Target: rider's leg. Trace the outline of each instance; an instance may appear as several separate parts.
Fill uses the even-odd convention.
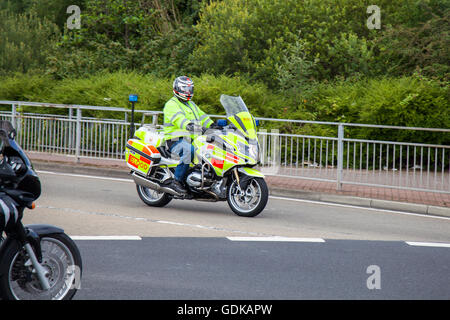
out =
[[[175,176],[174,181],[171,186],[175,191],[185,193],[186,191],[182,185],[184,181],[191,162],[192,162],[194,154],[194,148],[189,142],[184,139],[181,139],[172,145],[171,152],[180,156],[180,164],[176,167],[174,176]]]

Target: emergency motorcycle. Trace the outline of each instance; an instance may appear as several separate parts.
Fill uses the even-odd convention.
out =
[[[179,157],[170,153],[168,146],[164,138],[164,132],[162,126],[152,125],[143,125],[134,133],[134,137],[127,142],[125,154],[127,165],[131,170],[131,174],[136,184],[137,192],[141,200],[149,206],[162,207],[166,205],[173,199],[190,199],[202,201],[227,201],[233,212],[239,216],[254,217],[261,213],[268,201],[268,188],[262,173],[255,168],[259,163],[259,144],[256,131],[256,122],[241,97],[221,95],[220,101],[226,112],[226,119],[217,120],[218,129],[209,129],[205,132],[199,131],[192,141],[195,151],[194,158],[186,177],[185,186],[188,194],[180,194],[168,187],[174,178],[174,171],[179,162]]]
[[[9,121],[0,121],[0,148],[1,152],[0,169],[0,194],[10,197],[16,204],[17,212],[10,212],[8,208],[4,208],[4,214],[8,215],[10,219],[16,218],[14,226],[5,229],[4,234],[0,234],[0,298],[6,300],[67,300],[72,299],[80,285],[82,269],[82,262],[79,250],[71,238],[61,229],[55,226],[45,224],[23,225],[22,220],[25,208],[32,209],[36,206],[34,201],[41,195],[41,186],[40,181],[29,159],[18,144],[14,140],[16,132]]]

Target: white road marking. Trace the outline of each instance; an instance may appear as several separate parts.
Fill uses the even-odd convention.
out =
[[[274,196],[269,196],[269,198],[277,200],[292,201],[330,206],[335,207],[352,208],[378,212],[383,213],[390,213],[421,217],[433,219],[437,219],[446,220],[450,221],[450,217],[445,217],[430,215],[421,214],[409,212],[389,210],[387,209],[380,209],[354,205],[334,203],[302,199]],[[64,173],[47,171],[39,171],[38,169],[37,173],[68,176],[84,178],[115,181],[122,182],[129,182],[134,183],[133,179],[116,178],[97,176],[77,174]]]
[[[138,236],[117,235],[115,236],[69,236],[74,240],[142,240],[142,238]]]
[[[96,179],[103,180],[107,180],[123,182],[129,182],[134,183],[134,180],[130,179],[118,178],[105,177],[101,176],[96,176],[79,174],[63,173],[57,172],[45,171],[37,170],[36,172],[38,173],[55,175],[68,176],[82,178]]]
[[[450,249],[450,243],[443,243],[425,242],[409,242],[408,240],[407,244],[411,246],[416,246],[433,247],[449,247]]]
[[[321,242],[321,243],[325,242],[325,240],[320,238],[304,238],[292,237],[272,236],[269,236],[265,237],[227,237],[228,240],[233,241],[251,241],[272,242]]]
[[[349,208],[362,209],[370,211],[374,211],[382,213],[390,213],[406,215],[422,217],[434,219],[450,220],[450,217],[446,217],[430,215],[415,213],[409,212],[399,211],[384,209],[373,208],[361,206],[352,205],[327,202],[318,201],[302,199],[288,198],[286,197],[270,196],[270,198],[277,200],[293,201],[307,203],[323,205],[329,206]]]

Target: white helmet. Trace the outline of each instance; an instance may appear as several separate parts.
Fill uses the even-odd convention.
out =
[[[173,89],[174,95],[180,99],[187,101],[191,100],[194,95],[194,84],[192,80],[189,77],[185,76],[180,76],[175,79],[173,83]]]

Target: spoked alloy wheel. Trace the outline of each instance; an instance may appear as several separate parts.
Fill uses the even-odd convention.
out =
[[[265,207],[267,203],[268,199],[268,189],[264,179],[260,178],[252,178],[248,184],[245,190],[240,190],[236,181],[231,184],[228,189],[227,198],[228,203],[233,212],[240,216],[253,217],[259,214]]]
[[[155,190],[138,185],[136,185],[137,191],[140,198],[143,202],[149,206],[158,207],[162,207],[168,204],[172,199],[172,197],[168,194],[163,192],[159,192]]]

